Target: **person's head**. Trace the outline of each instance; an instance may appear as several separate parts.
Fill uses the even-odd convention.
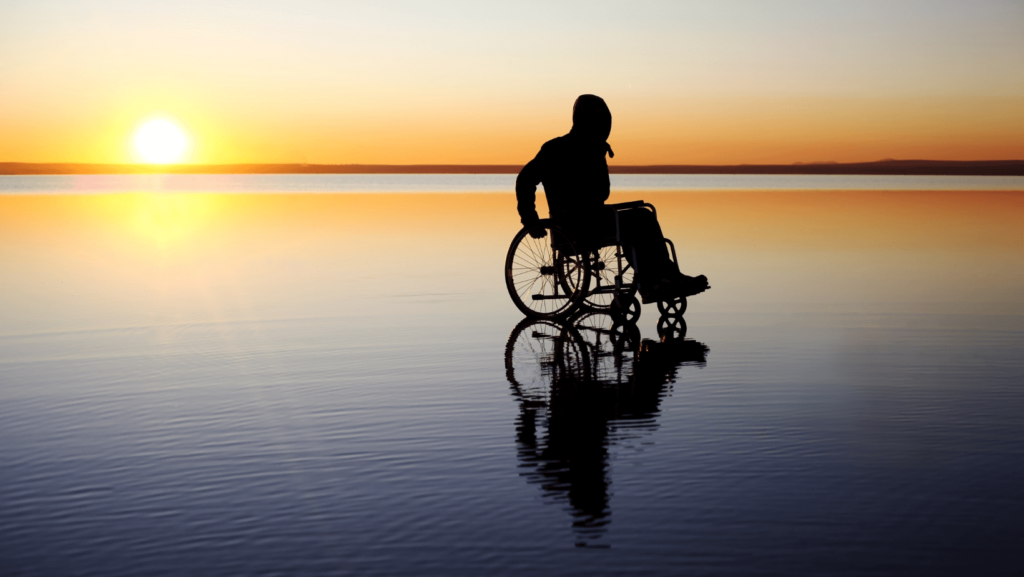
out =
[[[589,94],[583,94],[576,99],[573,109],[573,132],[586,137],[605,141],[611,133],[612,118],[609,108],[603,99],[597,96]]]

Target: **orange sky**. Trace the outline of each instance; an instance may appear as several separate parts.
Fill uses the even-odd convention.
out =
[[[191,162],[422,163],[524,163],[544,141],[569,130],[571,102],[581,92],[605,96],[614,113],[615,164],[786,163],[801,161],[867,161],[885,158],[978,159],[1024,158],[1024,4],[1014,1],[814,2],[810,1],[742,2],[520,3],[499,8],[471,2],[421,3],[224,2],[183,0],[173,3],[66,0],[0,4],[0,161],[57,162],[132,162],[131,135],[143,119],[159,114],[175,118],[192,136]]]

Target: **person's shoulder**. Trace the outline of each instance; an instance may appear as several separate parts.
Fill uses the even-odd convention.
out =
[[[565,135],[556,137],[544,143],[541,147],[541,153],[549,152],[547,153],[557,152],[566,149],[569,144],[567,137],[569,135]]]

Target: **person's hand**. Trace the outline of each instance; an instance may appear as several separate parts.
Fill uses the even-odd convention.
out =
[[[527,226],[528,233],[531,237],[535,239],[539,239],[543,238],[547,236],[547,232],[545,228],[538,224],[536,225]]]

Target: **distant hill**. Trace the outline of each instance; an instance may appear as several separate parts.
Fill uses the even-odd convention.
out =
[[[515,174],[521,169],[520,165],[425,165],[311,164],[229,164],[209,165],[193,164],[171,165],[62,163],[10,163],[0,163],[0,175],[78,175],[101,174]],[[991,175],[1024,176],[1024,160],[968,161],[901,160],[883,160],[874,162],[853,163],[820,162],[779,165],[690,165],[610,166],[610,172],[618,174],[792,174],[841,175],[854,174],[877,175]]]
[[[806,163],[796,163],[788,165],[755,165],[751,164],[733,165],[677,165],[612,167],[610,172],[638,174],[771,174],[862,175],[991,175],[1024,176],[1024,160],[974,161],[894,160],[884,160],[875,162],[855,163],[822,162]]]

